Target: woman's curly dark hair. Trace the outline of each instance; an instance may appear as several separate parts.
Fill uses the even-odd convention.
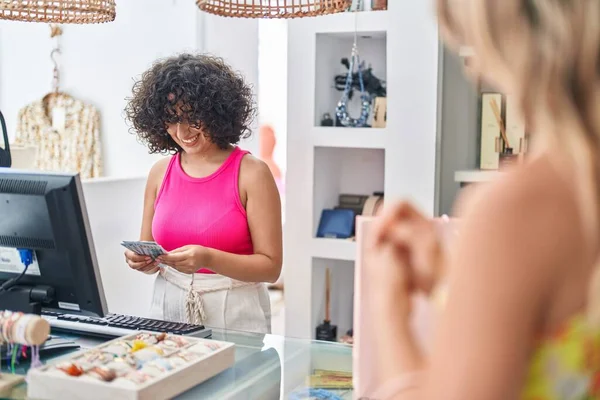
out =
[[[181,54],[177,56],[157,61],[134,85],[132,97],[128,98],[125,113],[131,125],[130,131],[149,147],[150,153],[175,153],[181,151],[181,147],[175,142],[167,132],[167,125],[182,122],[199,127],[207,138],[222,149],[237,143],[251,134],[250,126],[254,118],[256,110],[251,86],[246,83],[241,75],[235,71],[220,58],[208,55]]]

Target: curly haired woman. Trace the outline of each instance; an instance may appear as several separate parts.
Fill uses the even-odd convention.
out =
[[[282,233],[279,194],[272,175],[266,164],[236,146],[242,138],[248,137],[255,110],[251,88],[222,59],[210,56],[184,54],[156,62],[135,84],[125,112],[138,138],[147,145],[151,153],[172,154],[154,165],[149,174],[145,195],[141,239],[159,243],[168,253],[156,261],[129,251],[125,252],[126,261],[131,268],[147,274],[159,273],[156,280],[152,305],[152,316],[159,319],[182,322],[201,323],[207,326],[264,333],[270,332],[270,305],[264,282],[275,282],[280,274],[282,261]]]

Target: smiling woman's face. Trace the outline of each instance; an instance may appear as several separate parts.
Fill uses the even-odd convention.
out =
[[[199,126],[191,125],[186,122],[167,124],[167,132],[176,143],[188,154],[192,154],[201,152],[212,145],[208,137],[204,134]]]
[[[166,125],[167,132],[170,136],[181,148],[185,152],[189,154],[196,154],[204,151],[213,144],[210,140],[208,135],[203,130],[200,122],[191,123],[186,120],[186,115],[189,115],[190,109],[183,104],[179,103],[171,109],[171,116],[170,120]],[[170,95],[169,100],[173,99],[175,95]]]

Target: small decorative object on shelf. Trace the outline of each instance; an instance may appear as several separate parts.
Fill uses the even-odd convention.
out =
[[[376,97],[374,101],[374,106],[372,128],[385,128],[387,120],[387,98],[383,97]]]
[[[502,99],[502,95],[498,93],[484,93],[481,97],[481,138],[480,161],[480,168],[484,170],[498,169],[499,163],[499,154],[500,150],[499,145],[500,131],[500,127],[494,113],[493,102],[501,103]]]
[[[507,96],[506,101],[506,124],[502,116],[502,94],[496,93],[482,93],[481,120],[481,159],[480,166],[482,170],[492,170],[501,168],[516,164],[522,161],[527,151],[527,138],[524,125],[520,123],[515,114],[514,101],[513,97]]]
[[[339,204],[335,209],[349,209],[353,210],[356,215],[361,215],[364,209],[365,204],[370,196],[366,195],[346,194],[340,194],[338,202]]]
[[[318,325],[316,329],[316,340],[335,342],[337,339],[337,326],[331,324],[330,313],[330,292],[331,288],[330,279],[330,271],[327,267],[325,278],[325,318],[322,324]]]
[[[30,370],[27,375],[28,387],[28,398],[58,399],[63,398],[85,398],[90,400],[111,398],[128,399],[140,399],[144,398],[161,399],[172,398],[212,377],[233,365],[235,356],[234,344],[230,343],[161,333],[140,332],[136,334],[119,338],[83,352],[76,353],[70,358],[57,361],[40,368]]]
[[[521,160],[521,158],[519,154],[514,154],[512,148],[504,148],[504,150],[500,153],[499,162],[499,167],[500,169],[513,165],[518,164]]]
[[[372,5],[371,6],[372,11],[387,10],[387,0],[371,0]]]
[[[353,334],[353,329],[351,329],[347,331],[346,335],[342,336],[339,341],[341,343],[347,344],[349,345],[353,345],[354,341]]]
[[[13,0],[0,2],[0,19],[18,21],[69,24],[85,24],[102,23],[114,21],[116,16],[116,9],[115,0]]]
[[[333,209],[324,209],[322,212],[316,236],[322,238],[349,239],[353,237],[355,233],[355,218],[360,215],[365,216],[376,216],[383,207],[384,196],[383,192],[376,192],[371,195],[345,194],[340,193],[338,203]]]
[[[355,212],[350,209],[343,209],[324,209],[322,212],[317,232],[317,237],[324,238],[328,238],[347,239],[354,235],[354,226]]]
[[[283,19],[292,18],[311,17],[342,12],[346,11],[351,4],[351,0],[297,0],[291,1],[287,0],[274,2],[267,0],[254,1],[240,0],[196,0],[196,3],[201,10],[208,13],[226,17],[249,18],[262,18]]]
[[[329,113],[325,113],[322,118],[321,121],[321,126],[329,127],[334,126],[334,122],[330,114]]]

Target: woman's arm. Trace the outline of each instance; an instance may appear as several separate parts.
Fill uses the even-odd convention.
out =
[[[154,164],[149,173],[145,190],[142,224],[141,229],[140,240],[145,241],[154,241],[152,231],[152,224],[155,210],[154,209],[156,198],[170,160],[169,158],[164,158]]]
[[[283,251],[282,246],[282,225],[280,196],[273,177],[267,165],[262,161],[248,155],[243,158],[240,169],[239,183],[242,200],[245,200],[247,217],[254,250],[254,255],[238,255],[224,252],[213,249],[207,249],[206,262],[204,266],[218,273],[241,281],[258,282],[276,282],[281,272]]]
[[[154,206],[158,191],[167,167],[169,159],[162,159],[156,163],[151,169],[146,184],[144,198],[144,203],[142,221],[141,227],[140,240],[145,241],[153,241],[152,228],[152,223],[154,215]],[[159,268],[156,264],[150,257],[139,255],[130,250],[125,250],[126,261],[131,268],[148,274],[153,274],[157,272]]]
[[[449,265],[450,292],[439,322],[434,349],[429,360],[423,360],[410,330],[407,319],[394,316],[390,319],[388,329],[382,330],[382,337],[374,341],[374,346],[381,362],[385,380],[393,380],[422,367],[426,371],[419,389],[397,394],[397,399],[510,399],[519,397],[529,364],[535,336],[543,330],[548,322],[545,318],[553,307],[559,283],[565,277],[563,266],[582,262],[575,254],[583,252],[578,243],[581,235],[575,222],[578,217],[575,205],[564,193],[546,188],[555,186],[556,181],[547,181],[541,180],[515,179],[489,189],[471,209],[461,223],[461,232]],[[406,304],[409,298],[403,291],[390,289],[382,296],[377,296],[382,315],[393,315],[399,304]],[[405,268],[406,257],[395,257],[396,267]]]
[[[158,260],[184,273],[193,273],[200,268],[207,268],[219,274],[238,280],[248,282],[275,282],[281,273],[282,259],[282,230],[280,197],[272,175],[267,165],[263,162],[251,156],[245,156],[242,161],[240,170],[239,183],[241,200],[245,205],[248,223],[253,245],[254,254],[248,255],[241,255],[229,253],[214,249],[195,245],[186,246],[159,257]]]

